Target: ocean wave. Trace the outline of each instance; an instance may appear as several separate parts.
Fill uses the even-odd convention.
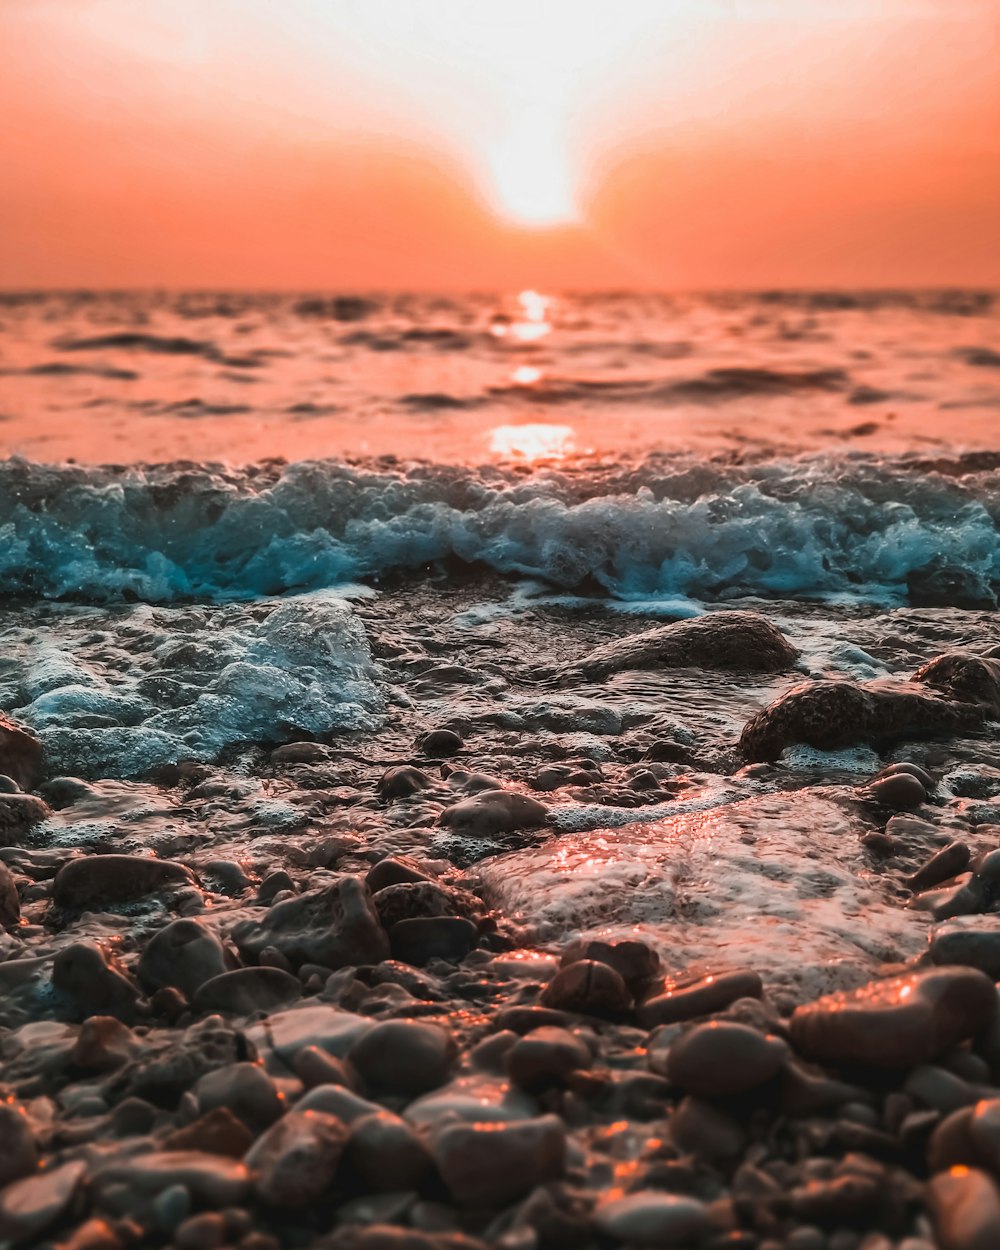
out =
[[[604,593],[625,600],[680,596],[716,601],[747,595],[771,597],[848,596],[886,601],[992,606],[1000,588],[1000,473],[995,466],[960,474],[958,462],[922,471],[915,462],[856,455],[732,464],[657,456],[634,466],[578,466],[559,471],[400,464],[352,465],[326,461],[268,462],[238,470],[190,463],[159,467],[46,466],[15,459],[0,463],[0,587],[5,593],[91,601],[226,600],[324,588],[449,561],[542,579],[556,587]]]

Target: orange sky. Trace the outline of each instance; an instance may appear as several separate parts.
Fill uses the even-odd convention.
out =
[[[682,287],[1000,284],[1000,5],[991,0],[544,0],[210,0],[0,0],[0,283],[4,286],[190,286],[339,288]]]

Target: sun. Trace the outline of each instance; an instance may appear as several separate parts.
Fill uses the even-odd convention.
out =
[[[493,184],[495,209],[516,224],[539,227],[573,223],[580,218],[575,196],[574,177],[569,158],[568,145],[558,118],[539,106],[522,110],[515,120],[508,135],[489,153],[488,162]]]

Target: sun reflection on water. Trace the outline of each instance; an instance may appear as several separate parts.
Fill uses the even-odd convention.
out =
[[[538,423],[536,424],[506,425],[495,427],[490,433],[490,449],[497,455],[530,461],[548,459],[562,459],[574,451],[574,430],[571,426]]]

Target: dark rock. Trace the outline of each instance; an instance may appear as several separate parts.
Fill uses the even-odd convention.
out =
[[[404,920],[426,917],[453,916],[468,916],[483,909],[475,897],[462,891],[430,881],[415,881],[390,885],[378,890],[371,899],[380,921],[387,931],[395,924]]]
[[[565,1171],[566,1133],[562,1121],[556,1116],[550,1116],[507,1123],[473,1124],[447,1124],[434,1134],[432,1148],[437,1167],[455,1202],[463,1206],[494,1207],[507,1205],[536,1186],[557,1179]]]
[[[398,1020],[391,1020],[376,1025],[356,1041],[349,1051],[348,1060],[370,1086],[395,1093],[417,1095],[436,1089],[447,1081],[457,1054],[457,1046],[450,1032],[438,1025]]]
[[[59,905],[76,909],[87,909],[131,901],[153,892],[174,890],[193,885],[195,880],[189,869],[178,863],[144,856],[110,854],[89,856],[69,861],[57,873],[53,885],[53,899]]]
[[[114,1102],[130,1096],[141,1097],[159,1107],[174,1109],[182,1097],[202,1076],[216,1069],[257,1058],[254,1047],[242,1032],[219,1025],[216,1019],[211,1018],[187,1029],[182,1038],[173,1037],[160,1048],[151,1047],[115,1075],[108,1089],[109,1098]]]
[[[939,691],[960,703],[980,707],[987,713],[995,714],[1000,712],[1000,658],[990,658],[955,652],[936,656],[914,674],[913,680]]]
[[[494,1020],[494,1028],[498,1031],[509,1031],[522,1036],[540,1028],[563,1028],[572,1024],[572,1015],[566,1012],[542,1006],[516,1005],[500,1009]]]
[[[874,1067],[907,1068],[932,1059],[991,1023],[997,1011],[997,995],[993,982],[978,970],[943,966],[871,983],[852,991],[833,994],[796,1009],[790,1022],[790,1036],[795,1049],[808,1058],[833,1063],[870,1065]]]
[[[628,1012],[632,1004],[632,997],[621,975],[607,964],[589,960],[579,960],[561,969],[545,988],[541,997],[541,1005],[557,1010],[599,1016],[618,1017]]]
[[[929,933],[928,960],[937,965],[959,965],[979,969],[995,981],[1000,979],[1000,920],[989,917],[978,917],[974,920],[952,920],[936,927]]]
[[[313,764],[325,762],[330,759],[330,748],[316,742],[294,742],[275,748],[271,753],[269,759],[272,764],[280,765],[295,764]]]
[[[274,947],[284,955],[294,968],[306,963],[315,963],[334,970],[346,966],[380,962],[389,956],[389,941],[374,911],[368,889],[360,878],[345,874],[331,884],[273,904],[262,921],[246,920],[234,926],[232,937],[243,957],[254,963],[266,947]]]
[[[121,1067],[128,1062],[142,1049],[141,1039],[116,1017],[93,1015],[84,1021],[70,1055],[73,1065],[87,1072],[109,1072]]]
[[[21,911],[19,897],[15,881],[6,864],[0,861],[0,928],[15,926],[19,923]]]
[[[641,1190],[622,1197],[614,1197],[599,1204],[594,1215],[595,1226],[605,1235],[633,1246],[667,1247],[700,1244],[714,1226],[708,1208],[697,1198],[648,1190]]]
[[[7,845],[18,844],[23,835],[36,825],[45,820],[53,813],[44,801],[33,794],[17,793],[1,793],[0,798],[0,842]]]
[[[567,1030],[559,1028],[543,1027],[531,1031],[511,1045],[505,1052],[504,1065],[511,1080],[521,1088],[529,1092],[539,1092],[549,1087],[563,1085],[572,1072],[592,1067],[592,1057],[590,1051],[583,1041]]]
[[[120,972],[110,965],[103,949],[93,942],[78,942],[60,950],[53,961],[52,982],[56,989],[76,1000],[83,1015],[89,1015],[96,1011],[126,1019],[130,1019],[139,995],[137,988]]]
[[[432,759],[439,759],[454,756],[462,750],[464,742],[461,736],[454,730],[443,728],[427,732],[420,738],[418,746],[422,753]]]
[[[474,795],[446,808],[440,813],[439,822],[459,834],[467,836],[488,837],[524,828],[533,828],[546,824],[549,819],[548,809],[539,801],[517,792],[504,790],[487,790]]]
[[[33,790],[41,778],[43,766],[43,749],[40,739],[28,728],[19,724],[0,712],[0,772],[14,781],[24,790]]]
[[[701,1024],[687,1031],[670,1046],[666,1062],[665,1073],[670,1081],[691,1094],[711,1097],[742,1093],[758,1087],[777,1075],[788,1055],[787,1046],[779,1039],[742,1024],[724,1021]]]
[[[197,1149],[209,1153],[237,1159],[242,1158],[253,1143],[254,1136],[247,1126],[226,1107],[218,1107],[201,1116],[193,1122],[171,1132],[163,1140],[164,1149],[172,1151],[188,1151]]]
[[[908,773],[895,773],[885,776],[877,777],[859,791],[860,796],[897,811],[905,811],[919,806],[926,800],[927,794],[920,781]]]
[[[966,843],[956,840],[940,850],[925,863],[913,874],[905,880],[905,884],[915,893],[919,893],[935,886],[963,872],[968,866],[971,856],[970,849]]]
[[[246,1165],[256,1173],[256,1190],[261,1199],[270,1205],[286,1208],[306,1206],[319,1200],[330,1188],[347,1140],[347,1129],[341,1120],[324,1112],[292,1110],[259,1138],[245,1157]]]
[[[192,998],[192,1007],[199,1012],[218,1011],[234,1015],[247,1015],[259,1011],[267,1012],[287,1005],[302,996],[302,985],[298,978],[280,969],[271,967],[252,967],[225,972],[203,983]]]
[[[154,991],[165,986],[177,986],[190,1000],[202,984],[226,971],[226,960],[224,948],[215,933],[199,920],[191,918],[182,918],[173,921],[155,933],[145,946],[138,965],[139,980],[147,991]]]
[[[374,864],[367,874],[366,883],[373,894],[388,887],[413,882],[425,882],[433,879],[419,868],[415,862],[405,857],[387,857]]]
[[[75,1160],[17,1180],[5,1187],[0,1194],[0,1241],[38,1244],[41,1234],[59,1221],[70,1208],[78,1191],[82,1186],[87,1169],[86,1162]]]
[[[398,921],[389,933],[392,958],[417,967],[422,967],[435,958],[458,963],[475,947],[479,939],[479,932],[476,925],[467,919],[458,917],[424,917]]]
[[[34,1171],[38,1160],[38,1153],[34,1133],[28,1117],[23,1107],[11,1102],[0,1102],[0,1188]]]
[[[679,1150],[714,1163],[725,1163],[741,1156],[746,1146],[746,1134],[738,1121],[712,1104],[700,1098],[687,1096],[677,1105],[669,1121],[669,1135]]]
[[[384,800],[389,800],[408,797],[434,785],[431,778],[420,769],[412,766],[395,766],[386,770],[379,779],[377,786],[378,796]]]
[[[433,1169],[433,1162],[429,1148],[423,1138],[403,1119],[385,1110],[375,1114],[362,1116],[351,1123],[344,1161],[362,1182],[368,1192],[419,1189],[428,1178]]]
[[[721,1011],[740,999],[749,997],[760,998],[764,992],[760,975],[748,969],[705,976],[696,981],[678,986],[645,1000],[637,1009],[637,1020],[641,1027],[648,1028],[688,1020]]]
[[[627,669],[669,667],[690,667],[751,672],[779,672],[792,668],[798,653],[772,623],[756,613],[732,610],[710,612],[700,617],[670,623],[602,645],[572,666],[567,678],[599,679]]]
[[[984,1172],[974,1168],[959,1167],[933,1176],[928,1183],[926,1191],[927,1201],[941,1250],[995,1250],[1000,1224],[1000,1192],[995,1181]]]
[[[564,949],[559,963],[564,967],[581,960],[597,961],[608,965],[617,971],[633,994],[638,996],[659,973],[660,965],[659,954],[645,943],[631,939],[608,941],[593,939],[577,939]]]

